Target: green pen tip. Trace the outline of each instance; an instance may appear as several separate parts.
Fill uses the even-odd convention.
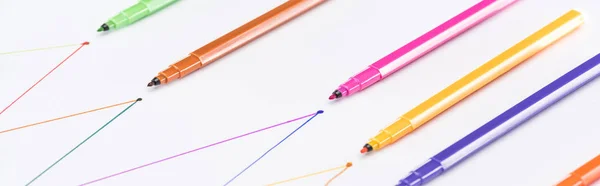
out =
[[[105,23],[104,24],[103,23],[97,31],[98,32],[107,31],[111,28]]]

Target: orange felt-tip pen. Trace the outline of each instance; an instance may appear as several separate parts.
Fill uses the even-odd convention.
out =
[[[171,65],[165,70],[162,71],[147,84],[148,87],[166,84],[183,77],[215,61],[239,48],[283,24],[325,2],[325,0],[289,0],[277,7],[228,33],[215,40],[192,52],[185,58]]]
[[[382,130],[374,137],[369,140],[361,149],[361,153],[377,150],[389,145],[410,133],[447,109],[508,71],[569,33],[575,29],[583,23],[582,15],[577,11],[571,10],[544,27],[471,72],[403,115],[393,123],[386,128]]]
[[[590,185],[599,179],[600,179],[600,155],[597,156],[574,171],[566,178],[557,184],[556,186],[592,186]]]

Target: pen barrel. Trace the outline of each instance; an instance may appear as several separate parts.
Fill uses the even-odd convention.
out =
[[[405,45],[399,48],[375,62],[366,69],[354,76],[337,88],[342,94],[342,96],[347,96],[363,90],[384,78],[403,68],[447,42],[487,19],[517,1],[515,0],[483,0],[431,30]]]
[[[109,20],[109,24],[114,25],[115,28],[121,28],[131,24],[163,8],[176,1],[177,0],[142,0],[134,5],[120,12],[120,13]]]
[[[191,55],[189,55],[189,56],[171,65],[165,70],[158,73],[160,74],[156,77],[163,83],[167,83],[180,78],[204,66],[204,65],[200,59],[195,56]],[[188,68],[193,67],[196,69],[191,70]]]
[[[410,119],[415,127],[419,127],[466,97],[473,93],[532,56],[569,33],[582,24],[583,20],[579,12],[572,10],[562,16],[531,35],[463,77],[435,95],[419,105],[404,115],[406,118]]]
[[[175,78],[180,78],[193,72],[215,61],[239,48],[261,36],[307,11],[326,1],[324,0],[290,0],[230,32],[222,36],[208,44],[194,51],[186,58],[174,64],[168,69],[159,74],[163,74],[158,78],[162,81],[170,82]]]
[[[145,5],[150,13],[153,13],[164,8],[177,1],[179,0],[140,0],[140,3],[146,4]]]
[[[433,159],[440,160],[445,169],[449,169],[503,136],[566,97],[584,85],[600,76],[600,53],[560,77],[542,88],[507,110],[451,145],[434,156]]]
[[[462,161],[473,155],[495,141],[551,106],[594,79],[600,76],[600,53],[589,60],[583,63],[542,88],[483,125],[430,158],[428,163],[417,169],[401,181],[405,184],[413,183],[417,183],[421,184],[441,174],[440,171],[430,167],[436,167],[429,164],[439,165],[443,171],[447,171]],[[596,163],[587,164],[573,173],[558,186],[586,185],[600,176],[600,156]],[[420,178],[426,175],[435,175],[427,178]]]
[[[586,184],[590,184],[590,185],[594,182],[600,179],[600,155],[587,163],[578,170],[575,171],[576,174],[580,174],[582,179]]]
[[[382,79],[382,75],[380,74],[379,70],[370,66],[369,67],[351,78],[343,84],[338,87],[338,90],[341,92],[342,96],[347,96],[355,93],[359,91],[363,90]]]
[[[383,130],[375,137],[367,143],[375,149],[381,148],[395,141],[419,127],[463,99],[481,88],[533,55],[572,31],[583,23],[583,20],[580,13],[574,10],[571,10],[557,19],[497,56],[463,77],[416,107],[406,113],[397,121]]]
[[[128,8],[120,13],[122,15],[126,18],[123,22],[122,20],[123,26],[134,23],[135,22],[147,16],[151,13],[148,7],[145,3],[140,2]]]
[[[599,179],[600,179],[600,154],[593,159],[589,161],[571,173],[567,178],[563,180],[555,186],[588,186],[592,184]]]
[[[444,168],[440,162],[433,159],[429,159],[428,161],[415,170],[410,172],[408,176],[401,180],[399,182],[396,186],[419,186],[423,185],[432,180],[436,177],[440,175],[444,172]]]
[[[499,12],[501,10],[514,3],[517,0],[483,0],[433,29],[416,39],[398,49],[374,63],[371,67],[378,69],[384,78],[410,64],[421,57],[468,30],[478,24]]]
[[[587,186],[589,185],[585,184],[581,178],[581,177],[574,175],[569,175],[568,177],[564,179],[559,183],[554,186]]]
[[[384,129],[379,132],[375,137],[371,138],[368,144],[372,146],[373,150],[377,150],[386,146],[398,140],[414,130],[414,127],[410,121],[402,117]]]
[[[193,55],[201,60],[203,65],[208,64],[231,52],[263,35],[320,4],[324,2],[324,0],[290,0],[279,6],[241,26],[191,53]]]
[[[600,68],[596,65],[600,64],[600,55],[597,55],[568,72],[512,107],[467,135],[443,150],[431,158],[423,165],[401,180],[399,185],[406,186],[412,186],[421,185],[433,179],[462,161],[466,159],[493,142],[552,105],[600,75]],[[579,18],[570,11],[539,31],[548,31],[543,35],[552,35],[554,31],[563,29],[560,33],[567,33],[575,27],[569,27],[570,21]],[[590,166],[587,168],[581,168],[573,173],[558,186],[580,186],[587,185],[586,179],[593,178],[583,172],[592,172]],[[544,37],[538,37],[534,34],[527,39],[531,39],[531,45],[545,46],[553,41],[549,39],[546,43],[539,44],[538,40],[543,40]],[[560,38],[562,34],[555,34],[553,38]],[[600,169],[598,169],[596,174],[600,174]],[[580,176],[576,175],[585,175],[588,177]]]

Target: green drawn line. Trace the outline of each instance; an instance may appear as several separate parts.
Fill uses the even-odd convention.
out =
[[[112,122],[121,115],[138,102],[142,100],[143,99],[139,98],[138,99],[122,111],[105,124],[89,136],[84,140],[55,162],[38,175],[25,185],[28,186],[36,180],[53,167],[66,157],[95,135]]]

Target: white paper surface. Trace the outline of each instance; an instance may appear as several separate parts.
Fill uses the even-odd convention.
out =
[[[156,88],[147,88],[146,84],[157,73],[196,49],[284,2],[280,0],[225,0],[181,1],[129,27],[105,34],[94,32],[103,22],[136,1],[19,0],[15,1],[0,1],[0,52],[90,41],[90,43],[0,116],[0,130],[11,128],[142,97],[144,99],[37,180],[32,185],[76,185],[251,131],[321,110],[325,111],[236,179],[231,185],[262,185],[342,165],[351,160],[355,165],[330,185],[392,185],[425,160],[600,51],[600,3],[595,0],[533,0],[521,1],[367,90],[337,102],[328,102],[327,97],[341,83],[373,62],[478,2],[474,0],[450,1],[351,1],[333,0],[322,5],[199,71],[173,83]],[[429,184],[433,186],[462,185],[513,186],[552,185],[576,168],[600,153],[600,127],[596,120],[600,81],[591,83]],[[402,140],[381,151],[363,157],[358,151],[367,140],[399,116],[474,69],[565,13],[574,7],[585,14],[586,22],[581,28],[464,100]],[[99,182],[92,185],[222,185],[297,127],[304,121],[294,123],[216,146]],[[0,185],[24,185],[126,107],[122,106],[0,135]],[[76,48],[59,49],[0,56],[0,108],[4,108]],[[322,185],[337,173],[329,173],[292,182],[284,185]]]

